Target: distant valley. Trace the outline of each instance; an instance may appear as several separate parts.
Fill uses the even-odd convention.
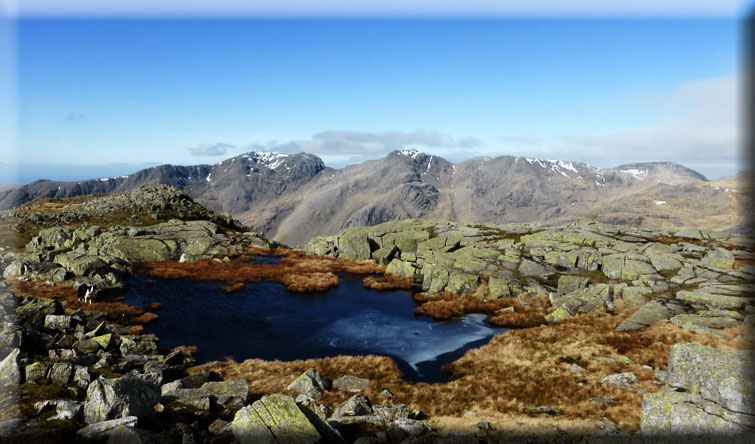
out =
[[[212,210],[229,213],[282,243],[294,246],[303,245],[313,236],[334,234],[342,228],[369,225],[408,218],[457,221],[461,223],[558,222],[588,218],[604,222],[656,229],[690,226],[727,230],[746,234],[750,228],[743,217],[751,214],[752,178],[744,174],[709,182],[704,176],[683,166],[668,162],[638,163],[603,169],[582,163],[509,156],[473,158],[455,165],[440,157],[415,150],[397,150],[382,158],[339,169],[328,168],[320,158],[308,153],[288,154],[253,152],[240,155],[212,165],[183,166],[163,165],[142,170],[130,175],[77,182],[37,181],[24,186],[0,188],[0,209],[9,209],[38,198],[62,198],[89,194],[124,192],[145,184],[168,184],[181,189]]]

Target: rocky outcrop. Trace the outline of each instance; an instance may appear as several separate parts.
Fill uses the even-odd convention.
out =
[[[754,360],[749,351],[733,351],[719,350],[693,343],[675,344],[671,349],[665,388],[660,393],[647,394],[643,397],[641,430],[643,435],[657,439],[670,439],[681,436],[694,437],[693,442],[755,442],[755,387],[752,376]]]
[[[160,392],[156,385],[144,379],[134,376],[126,376],[119,378],[108,379],[100,378],[90,383],[88,387],[86,401],[84,405],[84,419],[89,424],[131,416],[136,416],[143,419],[149,419],[154,413],[154,407],[160,399]]]
[[[293,399],[285,395],[276,394],[264,396],[250,406],[245,407],[237,412],[231,425],[235,437],[240,444],[312,444],[320,442],[321,436],[307,418],[299,409]]]
[[[471,294],[484,285],[483,298],[517,297],[524,302],[532,296],[547,296],[552,307],[545,318],[550,324],[599,309],[612,312],[616,302],[638,310],[618,326],[617,331],[638,331],[658,322],[669,320],[687,330],[719,335],[718,330],[741,325],[744,320],[743,309],[755,306],[754,292],[755,268],[748,265],[734,267],[735,260],[751,261],[755,256],[751,251],[752,242],[746,238],[708,231],[669,230],[653,231],[589,222],[579,222],[558,226],[527,224],[485,225],[463,225],[447,222],[430,222],[409,219],[370,227],[348,228],[334,236],[315,238],[307,246],[308,254],[327,255],[358,260],[371,259],[387,266],[386,272],[412,278],[416,288],[433,297],[444,293]]]
[[[124,278],[131,274],[133,263],[174,260],[189,261],[214,258],[221,259],[240,252],[244,247],[270,248],[275,245],[228,216],[218,216],[206,210],[180,191],[167,186],[152,186],[138,189],[126,194],[107,196],[67,207],[52,219],[69,218],[91,219],[98,215],[102,217],[122,211],[133,211],[134,223],[139,221],[140,211],[146,211],[155,222],[169,215],[179,215],[190,220],[173,219],[148,225],[123,226],[118,224],[107,226],[87,225],[53,226],[43,229],[26,244],[24,252],[12,254],[12,259],[3,270],[3,277],[25,280],[34,279],[46,282],[50,285],[61,283],[77,287],[83,284],[95,286],[99,291],[121,289],[125,286]],[[28,214],[17,210],[16,214]]]

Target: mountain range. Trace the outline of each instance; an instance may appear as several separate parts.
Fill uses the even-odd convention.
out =
[[[37,198],[59,198],[98,193],[124,192],[145,184],[167,184],[179,188],[212,210],[231,214],[280,242],[294,246],[305,244],[312,236],[333,234],[346,227],[370,225],[408,218],[447,220],[463,223],[558,222],[584,218],[655,229],[691,226],[746,232],[749,226],[741,216],[751,214],[750,198],[753,182],[743,175],[712,182],[693,170],[672,162],[653,162],[622,165],[614,168],[599,168],[583,163],[510,156],[478,157],[456,164],[435,155],[409,149],[393,151],[383,158],[337,169],[327,167],[319,157],[306,153],[295,154],[250,152],[210,165],[183,166],[163,165],[142,170],[130,175],[73,182],[39,180],[23,186],[0,188],[0,209],[9,209]]]

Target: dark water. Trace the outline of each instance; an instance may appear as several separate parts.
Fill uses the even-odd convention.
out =
[[[223,283],[200,283],[135,276],[129,282],[130,286],[124,295],[126,303],[141,307],[145,301],[155,301],[163,304],[157,321],[147,326],[144,332],[157,334],[164,349],[182,345],[197,345],[199,362],[234,358],[237,362],[251,358],[285,361],[343,355],[384,355],[393,358],[408,381],[439,382],[449,380],[440,370],[442,366],[459,358],[469,349],[483,345],[494,335],[506,330],[489,326],[486,315],[472,314],[456,320],[435,322],[425,317],[415,317],[413,311],[416,306],[409,291],[376,292],[362,287],[362,276],[339,274],[340,286],[327,291],[302,294],[288,292],[280,283],[247,284],[244,291],[227,294],[217,290]]]

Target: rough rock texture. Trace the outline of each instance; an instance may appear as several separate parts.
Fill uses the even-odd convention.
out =
[[[331,382],[313,369],[311,368],[303,373],[286,388],[289,390],[294,390],[302,394],[312,398],[316,398],[323,394],[323,392],[331,388]]]
[[[11,387],[20,384],[22,380],[22,374],[19,359],[20,350],[16,348],[11,351],[0,363],[0,387]]]
[[[683,230],[652,231],[591,222],[577,222],[553,227],[533,224],[469,225],[408,219],[369,227],[348,228],[336,235],[312,239],[307,248],[308,254],[318,254],[362,260],[371,259],[387,264],[387,272],[411,277],[414,284],[430,297],[444,293],[471,294],[484,285],[487,289],[482,296],[493,298],[516,297],[522,302],[531,297],[547,296],[553,308],[545,317],[547,322],[554,323],[595,310],[612,311],[618,299],[626,307],[639,309],[617,327],[617,332],[643,330],[654,323],[668,320],[689,330],[720,336],[716,330],[741,325],[744,316],[731,314],[755,305],[755,270],[747,266],[734,267],[713,265],[713,258],[752,259],[750,239],[703,230],[693,233]],[[690,236],[695,233],[700,239],[691,240]]]
[[[281,394],[266,395],[251,405],[243,408],[237,412],[231,425],[236,440],[242,444],[313,444],[319,442],[321,437],[315,428],[301,411],[292,398]]]
[[[87,389],[87,397],[84,407],[84,420],[89,424],[130,416],[136,416],[142,418],[148,418],[154,414],[154,407],[160,399],[160,392],[155,385],[141,378],[133,376],[125,376],[120,378],[110,379],[101,378],[92,382]]]
[[[669,439],[675,436],[686,435],[702,436],[710,442],[744,442],[741,438],[752,440],[755,433],[755,388],[752,372],[754,361],[749,352],[719,350],[693,343],[675,344],[670,353],[666,388],[661,392],[643,396],[641,429],[644,435]]]

